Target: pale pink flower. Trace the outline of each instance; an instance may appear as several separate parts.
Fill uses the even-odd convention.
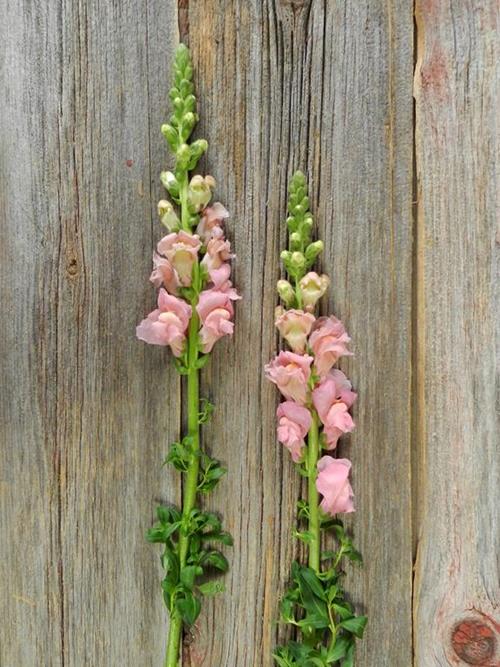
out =
[[[307,355],[301,355],[287,351],[281,351],[275,359],[265,367],[266,377],[271,381],[276,384],[285,398],[293,400],[301,405],[305,404],[307,400],[308,382],[310,375],[310,369],[313,358]]]
[[[240,298],[235,289],[231,287],[228,280],[229,285],[223,290],[214,288],[201,292],[196,309],[199,315],[202,325],[200,332],[200,337],[202,345],[202,352],[207,353],[211,351],[213,346],[217,340],[226,335],[232,335],[234,328],[234,324],[231,320],[234,313],[234,308],[231,302]]]
[[[193,265],[197,260],[198,251],[201,246],[201,243],[198,237],[182,230],[177,233],[172,233],[164,237],[158,244],[157,249],[160,254],[165,256],[169,261],[172,267],[177,273],[180,283],[184,286],[191,286]]]
[[[219,202],[215,202],[212,206],[208,206],[203,210],[201,218],[196,230],[197,234],[205,245],[212,238],[223,238],[224,232],[222,227],[223,221],[229,217],[229,214],[225,207]]]
[[[323,497],[320,507],[326,513],[333,515],[340,513],[350,513],[355,511],[353,503],[354,494],[348,478],[351,467],[351,462],[347,459],[336,459],[329,456],[325,456],[319,459],[317,466],[318,474],[316,481],[316,487],[318,491]]]
[[[309,272],[299,281],[299,285],[301,292],[303,305],[307,311],[313,311],[317,302],[325,293],[330,283],[330,280],[328,276],[324,274],[320,276],[315,272]]]
[[[309,339],[309,344],[314,354],[315,360],[315,366],[320,377],[324,377],[340,357],[353,355],[347,347],[351,340],[346,331],[342,322],[334,316],[322,317],[317,320],[312,333]]]
[[[277,413],[278,422],[277,433],[278,440],[290,451],[293,461],[297,462],[301,459],[302,450],[305,445],[304,439],[310,429],[311,423],[311,413],[305,408],[292,401],[285,401],[278,406]]]
[[[288,343],[294,352],[301,353],[305,352],[307,338],[315,321],[315,317],[311,314],[303,311],[294,309],[288,310],[278,307],[276,310],[276,319],[275,324],[281,334]]]
[[[229,280],[231,273],[231,266],[227,263],[223,263],[219,268],[209,270],[209,276],[210,280],[213,284],[214,288],[224,290],[229,288],[233,285]]]
[[[329,374],[312,393],[313,403],[324,426],[324,431],[329,449],[334,449],[341,435],[354,430],[354,423],[348,410],[356,398],[356,393],[351,391],[351,384],[340,370],[336,370]]]
[[[214,238],[209,240],[207,247],[207,251],[201,263],[209,271],[220,268],[222,264],[233,257],[230,251],[230,242],[219,238]]]
[[[160,255],[156,252],[153,253],[153,272],[151,273],[150,280],[157,289],[162,285],[166,288],[169,293],[176,295],[180,286],[180,282],[177,273],[168,260]]]
[[[162,287],[158,296],[158,308],[149,314],[136,328],[137,337],[147,343],[164,346],[169,345],[177,358],[181,355],[184,348],[186,333],[192,311],[191,306],[184,301],[167,293]]]

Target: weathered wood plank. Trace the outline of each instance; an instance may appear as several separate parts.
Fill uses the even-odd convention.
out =
[[[412,5],[407,2],[359,4],[346,9],[342,3],[302,2],[210,2],[190,3],[183,25],[193,52],[202,104],[202,133],[211,143],[207,166],[220,183],[218,191],[233,214],[230,231],[238,257],[236,278],[245,300],[238,305],[235,341],[218,348],[209,371],[204,373],[206,390],[217,403],[216,419],[204,438],[209,448],[228,463],[229,474],[211,500],[211,507],[222,511],[236,538],[227,592],[202,613],[194,643],[184,653],[188,665],[271,665],[271,650],[283,633],[276,626],[278,599],[286,583],[295,549],[291,536],[298,490],[297,474],[276,443],[274,429],[277,394],[262,378],[262,366],[277,347],[273,329],[274,283],[279,275],[278,255],[285,236],[286,179],[297,166],[309,171],[318,223],[326,241],[325,268],[333,276],[333,294],[329,307],[345,318],[356,341],[357,357],[347,366],[360,392],[357,434],[346,451],[353,455],[359,510],[355,523],[357,539],[367,556],[367,568],[351,582],[355,601],[363,601],[371,617],[368,635],[359,652],[359,666],[409,665],[411,661],[411,597],[410,434],[412,107]]]
[[[416,664],[423,667],[429,665],[500,664],[500,638],[498,632],[498,571],[496,561],[499,552],[498,499],[499,479],[498,436],[495,408],[496,348],[498,341],[494,307],[496,202],[495,157],[498,139],[495,128],[497,109],[494,98],[497,3],[486,0],[470,4],[417,0],[418,59],[415,80],[416,112],[416,153],[419,191],[418,202],[418,270],[420,423],[420,523],[415,589],[415,612]],[[464,626],[453,647],[453,627],[465,618],[474,621]],[[478,622],[484,625],[477,645],[466,640],[479,629]],[[491,635],[496,635],[497,652],[491,651]]]
[[[0,288],[2,296],[2,316],[0,320],[0,393],[1,465],[0,563],[2,635],[0,643],[0,663],[9,667],[17,665],[61,665],[64,640],[61,595],[60,469],[61,453],[56,440],[56,352],[58,303],[54,297],[57,288],[60,238],[58,189],[61,167],[53,157],[47,164],[47,155],[57,156],[61,62],[61,44],[47,39],[47,35],[57,33],[57,13],[42,8],[28,12],[28,3],[7,1],[6,18],[0,28],[2,49],[1,86],[3,92],[0,151]]]
[[[165,351],[146,347],[135,341],[135,324],[152,305],[155,292],[148,283],[151,251],[161,232],[154,213],[160,193],[158,174],[168,154],[158,129],[165,113],[172,50],[177,42],[175,2],[159,2],[9,4],[3,42],[8,44],[6,79],[8,123],[3,128],[3,169],[6,192],[2,226],[2,294],[6,294],[14,317],[2,319],[2,341],[7,341],[8,365],[1,378],[7,437],[2,470],[6,515],[2,543],[2,580],[9,582],[2,615],[7,623],[0,661],[3,665],[161,665],[164,646],[165,616],[159,585],[158,551],[143,540],[158,499],[178,500],[177,474],[171,477],[160,467],[169,441],[178,435],[180,424],[179,381]]]

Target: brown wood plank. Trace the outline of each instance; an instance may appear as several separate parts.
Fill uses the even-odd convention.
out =
[[[9,4],[5,40],[8,44],[7,125],[2,128],[8,150],[2,154],[7,194],[2,219],[2,291],[8,298],[13,317],[2,321],[9,363],[2,377],[7,440],[2,477],[7,509],[2,541],[2,579],[9,582],[2,615],[7,621],[7,636],[2,641],[2,665],[161,665],[166,617],[161,597],[158,550],[145,542],[144,533],[151,523],[157,500],[179,500],[178,477],[160,468],[169,442],[178,435],[180,424],[179,381],[165,351],[144,346],[135,340],[135,325],[154,302],[154,291],[148,283],[152,248],[162,232],[154,211],[162,190],[157,177],[168,156],[159,128],[165,116],[172,50],[177,43],[175,2],[159,2]]]
[[[473,3],[446,3],[417,0],[418,59],[415,79],[418,192],[418,301],[419,315],[420,457],[419,534],[415,589],[415,611],[416,665],[499,665],[498,610],[499,591],[497,558],[499,551],[498,500],[499,478],[498,435],[495,411],[496,350],[498,345],[498,318],[495,323],[494,289],[498,248],[495,244],[496,202],[495,160],[498,138],[495,128],[497,109],[494,98],[497,4],[486,0]],[[457,622],[471,620],[462,629],[461,641],[453,646],[453,630]],[[465,636],[478,632],[483,623],[481,640],[475,647]],[[496,634],[497,654],[490,647]]]
[[[410,665],[411,654],[410,370],[411,342],[412,5],[405,2],[363,4],[344,9],[343,3],[301,2],[210,2],[190,3],[183,25],[193,51],[202,106],[202,133],[210,142],[208,169],[219,181],[218,192],[233,214],[229,229],[238,256],[236,278],[245,300],[238,305],[235,341],[218,346],[209,371],[204,372],[206,390],[217,405],[216,419],[205,433],[205,444],[228,464],[229,474],[210,501],[210,506],[222,511],[236,539],[227,595],[219,597],[202,612],[193,644],[184,651],[188,665],[271,665],[271,650],[283,633],[276,625],[278,599],[286,583],[296,547],[291,538],[299,482],[289,460],[276,443],[274,430],[277,393],[263,380],[262,367],[277,347],[273,329],[274,283],[279,274],[278,254],[285,237],[284,219],[287,177],[298,166],[309,171],[317,220],[326,244],[324,267],[333,277],[333,291],[329,306],[346,319],[356,343],[357,357],[347,366],[360,393],[357,433],[346,450],[353,456],[359,509],[353,527],[368,562],[364,571],[351,579],[354,600],[363,603],[372,618],[356,664],[361,666]]]

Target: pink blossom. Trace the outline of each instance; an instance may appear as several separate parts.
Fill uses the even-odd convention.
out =
[[[151,273],[150,280],[157,289],[163,284],[169,293],[176,295],[180,286],[179,276],[168,260],[160,255],[156,252],[153,253],[153,272]]]
[[[210,280],[213,284],[214,288],[223,290],[230,288],[232,284],[229,279],[231,272],[231,266],[227,263],[223,263],[219,268],[209,270],[209,276]]]
[[[354,428],[354,423],[348,409],[352,405],[356,398],[356,393],[351,391],[351,385],[345,376],[341,371],[337,370],[329,374],[313,392],[313,403],[324,426],[324,431],[327,441],[328,449],[333,449],[336,447],[338,440],[343,433],[351,432]]]
[[[277,413],[278,422],[277,435],[278,440],[290,451],[293,461],[297,462],[301,459],[302,450],[305,445],[304,438],[310,429],[311,423],[311,413],[305,408],[292,401],[285,401],[278,406]]]
[[[191,306],[184,301],[169,294],[163,288],[159,290],[158,301],[158,308],[149,314],[136,328],[137,337],[147,343],[165,346],[169,344],[176,358],[182,354],[186,337],[185,335],[192,312]]]
[[[277,385],[282,394],[288,399],[295,401],[301,405],[305,404],[307,400],[308,382],[310,375],[310,369],[313,358],[307,355],[301,355],[287,351],[281,351],[275,359],[265,367],[266,377]]]
[[[315,317],[311,314],[303,311],[294,309],[288,310],[278,307],[276,311],[276,319],[275,324],[281,334],[288,343],[294,352],[301,353],[305,352],[307,338],[315,321]]]
[[[205,245],[212,238],[223,238],[224,234],[222,227],[223,221],[229,217],[229,213],[221,203],[216,202],[211,206],[209,206],[204,209],[202,216],[196,230],[197,235],[201,238]]]
[[[329,456],[324,456],[317,463],[318,475],[316,481],[316,487],[318,491],[323,497],[320,507],[325,512],[332,515],[340,513],[350,513],[355,511],[353,503],[353,491],[348,478],[351,467],[351,462],[347,459],[336,459]]]
[[[198,251],[201,246],[201,242],[196,235],[191,235],[183,230],[177,233],[173,233],[169,234],[159,241],[157,248],[158,252],[166,257],[169,261],[172,267],[177,273],[180,282],[183,286],[187,286],[191,285],[193,265],[197,260]]]
[[[225,335],[232,335],[234,328],[234,324],[231,320],[234,313],[234,309],[232,301],[240,298],[235,289],[231,287],[228,280],[229,285],[223,290],[214,288],[201,292],[196,309],[199,315],[202,325],[200,332],[200,337],[202,345],[202,351],[205,353],[211,352],[213,346],[218,339]]]
[[[211,238],[207,245],[207,251],[201,263],[209,271],[220,268],[222,264],[233,257],[230,251],[230,242],[221,238]]]
[[[351,340],[346,331],[343,323],[334,316],[319,318],[316,322],[314,329],[309,339],[309,344],[314,354],[315,360],[315,366],[320,377],[324,377],[340,357],[352,355],[347,346]]]

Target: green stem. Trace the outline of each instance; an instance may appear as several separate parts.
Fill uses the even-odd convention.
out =
[[[180,533],[178,548],[180,567],[181,571],[186,564],[189,547],[189,535],[184,531],[188,524],[190,515],[195,505],[199,471],[199,451],[200,447],[199,436],[199,370],[195,367],[198,359],[198,339],[199,319],[195,308],[197,297],[192,302],[193,310],[188,333],[188,365],[189,371],[187,377],[188,436],[192,439],[193,456],[185,479],[182,516],[184,529]],[[165,662],[165,667],[178,667],[180,646],[182,635],[182,619],[175,609],[171,614],[169,632]]]
[[[180,184],[180,191],[181,219],[181,225],[182,229],[191,233],[191,229],[189,221],[188,199],[188,195],[189,177],[188,172],[185,172]]]
[[[317,463],[319,456],[319,437],[318,418],[315,410],[312,410],[312,422],[308,437],[307,467],[308,473],[308,494],[309,516],[309,524],[308,528],[311,538],[309,545],[309,566],[317,572],[319,572],[320,566],[320,528],[319,505],[319,495],[316,488],[317,468]]]

